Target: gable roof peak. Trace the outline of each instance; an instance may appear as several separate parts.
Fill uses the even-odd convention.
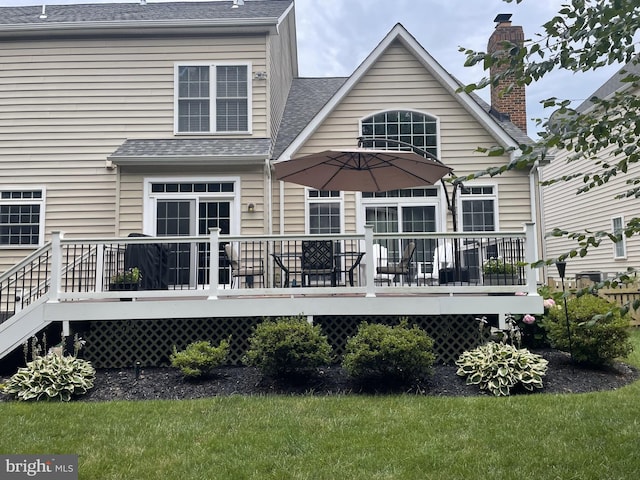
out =
[[[501,146],[517,148],[520,142],[526,135],[515,135],[508,127],[512,127],[509,122],[500,122],[490,115],[488,111],[470,95],[464,92],[457,93],[461,84],[433,58],[417,40],[401,23],[397,23],[385,36],[344,83],[317,113],[306,126],[281,154],[280,159],[288,159],[299,149],[331,112],[384,54],[393,42],[400,41],[450,94],[457,101],[492,135]],[[513,128],[520,133],[519,129]]]

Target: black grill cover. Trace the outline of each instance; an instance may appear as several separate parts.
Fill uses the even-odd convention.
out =
[[[126,246],[125,255],[125,269],[138,267],[142,274],[140,286],[140,290],[159,290],[168,289],[168,249],[166,244],[131,244]],[[130,233],[128,237],[144,237],[149,236],[139,233]]]

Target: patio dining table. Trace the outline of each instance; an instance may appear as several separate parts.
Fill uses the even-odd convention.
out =
[[[349,286],[354,286],[355,282],[354,276],[354,272],[361,262],[366,252],[358,251],[346,251],[344,252],[334,252],[333,257],[333,264],[336,269],[329,284],[323,283],[318,286],[338,286],[337,276],[341,273],[346,273]],[[301,266],[302,252],[297,251],[293,252],[273,253],[271,255],[283,274],[283,280],[281,283],[284,288],[300,286],[303,282],[299,284],[296,279],[297,274],[302,276],[303,272]]]

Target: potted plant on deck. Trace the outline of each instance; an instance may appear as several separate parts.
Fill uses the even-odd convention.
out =
[[[138,290],[142,277],[142,273],[138,267],[133,267],[117,273],[111,277],[109,290],[113,291],[133,291]]]
[[[484,263],[482,268],[483,272],[483,283],[486,285],[514,285],[519,283],[519,277],[517,267],[513,264],[505,261],[500,258],[490,258]]]

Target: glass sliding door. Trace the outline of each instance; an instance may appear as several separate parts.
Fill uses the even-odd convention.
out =
[[[375,233],[396,233],[400,231],[400,226],[398,220],[398,206],[371,206],[365,208],[365,224],[373,225]],[[387,255],[389,259],[398,258],[399,245],[397,241],[382,239],[379,244],[387,249]]]
[[[158,200],[156,204],[156,235],[161,236],[184,236],[209,235],[209,228],[221,228],[221,234],[230,234],[231,202],[227,201],[167,200]],[[206,285],[209,281],[208,273],[209,257],[209,242],[195,244],[187,243],[169,245],[170,254],[168,260],[169,284],[179,288],[195,287],[197,285]],[[218,254],[220,267],[219,280],[220,284],[229,284],[229,274],[224,253],[224,246],[220,245]]]
[[[407,205],[397,204],[395,205],[387,205],[365,206],[365,223],[374,226],[374,233],[436,232],[437,228],[436,205]],[[431,263],[435,246],[435,240],[415,239],[416,249],[413,256],[411,273],[414,277],[417,273],[417,262]],[[379,243],[386,248],[389,261],[399,261],[408,240],[402,242],[398,239],[384,239]]]
[[[146,228],[150,234],[160,236],[208,236],[210,228],[219,228],[222,235],[237,233],[237,227],[233,224],[238,179],[179,179],[170,178],[166,179],[154,178],[146,180],[148,196],[148,223]],[[171,244],[168,263],[169,284],[176,288],[193,288],[205,286],[209,283],[209,274],[210,254],[208,241]],[[217,253],[219,262],[219,284],[224,285],[229,283],[229,267],[222,243]]]
[[[211,228],[220,228],[220,234],[226,235],[230,234],[231,216],[231,201],[223,201],[201,200],[198,205],[198,235],[208,235]],[[209,280],[209,243],[199,244],[198,251],[198,284],[208,284]],[[221,243],[217,252],[219,260],[219,276],[218,280],[221,285],[230,283],[230,275],[228,261],[224,249],[224,245]]]
[[[411,206],[402,208],[402,231],[406,233],[409,232],[434,232],[437,230],[436,217],[436,210],[435,206]],[[416,247],[412,261],[415,269],[414,274],[417,275],[418,271],[417,265],[421,263],[424,267],[420,269],[420,272],[428,272],[431,266],[436,245],[435,239],[415,239]]]
[[[194,235],[194,225],[192,220],[195,212],[195,200],[158,200],[156,206],[156,236],[187,236]],[[169,254],[168,259],[168,271],[169,285],[178,286],[189,286],[193,284],[192,280],[193,250],[190,244],[181,243],[168,245]]]

